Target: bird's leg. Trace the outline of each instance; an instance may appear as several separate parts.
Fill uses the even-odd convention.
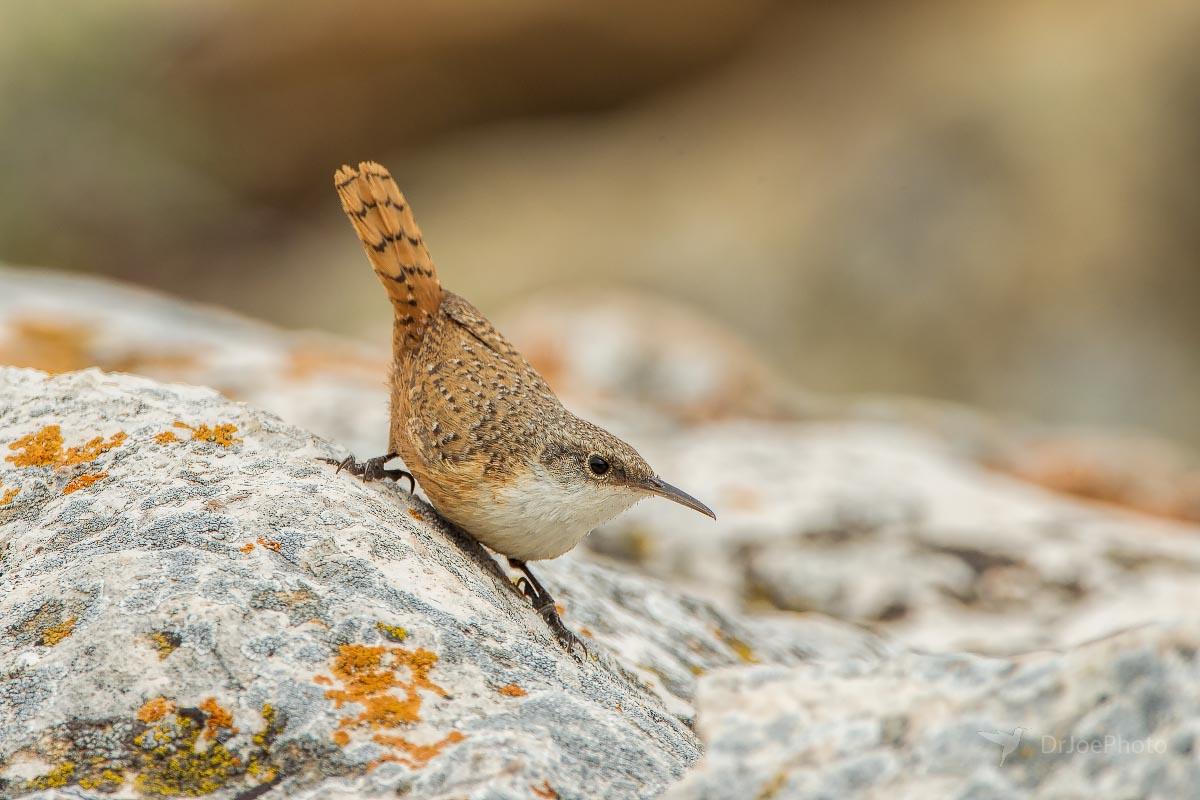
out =
[[[534,609],[569,652],[573,653],[576,646],[581,648],[586,659],[589,651],[585,643],[566,626],[557,612],[555,600],[533,574],[525,561],[509,557],[508,562],[511,567],[518,569],[523,573],[523,577],[518,579],[517,586],[530,601]]]
[[[337,473],[344,469],[366,482],[387,478],[398,482],[404,479],[409,481],[408,494],[412,494],[415,488],[415,480],[412,474],[402,469],[388,469],[383,466],[386,462],[398,456],[394,451],[385,455],[369,459],[363,462],[358,462],[352,454],[341,461],[324,457],[316,459],[322,462],[337,466]]]

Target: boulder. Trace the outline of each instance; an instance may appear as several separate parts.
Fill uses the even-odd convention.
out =
[[[792,800],[838,797],[939,798],[1195,798],[1200,774],[1195,752],[1200,726],[1200,626],[1148,625],[1062,652],[1040,652],[1010,659],[907,653],[869,664],[824,663],[793,667],[761,667],[727,670],[701,679],[698,730],[707,750],[701,763],[665,795],[672,800],[766,798]]]
[[[589,658],[574,657],[559,645],[481,545],[440,521],[429,506],[393,484],[365,484],[314,460],[343,449],[214,391],[89,369],[51,377],[34,369],[2,368],[0,386],[0,797],[49,796],[66,787],[73,797],[183,795],[248,798],[271,789],[286,797],[572,797],[656,797],[701,751],[690,725],[695,679],[711,669],[754,662],[794,664],[813,657],[872,661],[888,650],[872,636],[832,621],[749,620],[650,579],[575,558],[556,561],[541,572],[563,605],[565,620],[591,645]]]

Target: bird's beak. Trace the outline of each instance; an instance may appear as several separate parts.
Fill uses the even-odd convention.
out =
[[[635,485],[644,491],[663,497],[710,517],[715,520],[716,516],[714,512],[702,502],[672,485],[655,476],[639,482]]]

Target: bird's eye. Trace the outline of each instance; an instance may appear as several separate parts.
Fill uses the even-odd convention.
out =
[[[609,462],[598,454],[593,454],[588,457],[587,466],[592,473],[597,476],[603,476],[609,471],[610,467]]]

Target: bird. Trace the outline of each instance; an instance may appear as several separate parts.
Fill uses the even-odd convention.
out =
[[[342,460],[320,459],[369,482],[385,478],[407,482],[410,494],[419,485],[437,513],[474,537],[522,573],[515,585],[569,651],[583,644],[560,620],[554,599],[529,568],[530,561],[553,559],[573,549],[593,529],[647,497],[661,497],[716,519],[709,506],[662,479],[630,444],[566,409],[543,377],[473,304],[443,287],[410,205],[385,167],[370,161],[337,169],[333,181],[342,206],[393,308],[389,443],[387,454],[359,462],[353,454]],[[387,468],[386,463],[399,456],[405,468]]]
[[[1010,733],[1006,733],[1002,731],[977,731],[978,734],[985,739],[995,744],[1001,745],[1002,749],[999,765],[1003,766],[1007,757],[1018,749],[1024,729],[1021,727],[1017,727]]]

